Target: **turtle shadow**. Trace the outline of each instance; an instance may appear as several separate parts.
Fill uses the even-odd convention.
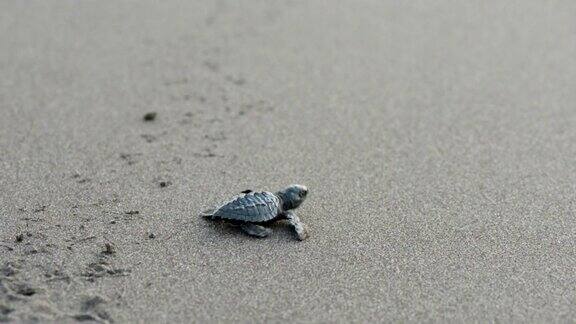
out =
[[[274,230],[268,237],[257,237],[249,235],[242,230],[239,224],[233,224],[226,221],[218,220],[205,220],[206,224],[206,228],[208,228],[211,233],[206,233],[205,237],[225,239],[226,238],[237,237],[249,240],[264,241],[274,237],[289,240],[294,240],[295,238],[293,230],[285,220],[281,220],[268,224],[262,225],[265,227]]]

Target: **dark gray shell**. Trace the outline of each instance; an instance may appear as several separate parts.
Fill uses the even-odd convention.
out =
[[[249,222],[264,222],[269,221],[277,217],[281,210],[281,205],[280,200],[275,194],[268,192],[249,192],[235,197],[215,210],[213,216],[217,218]]]

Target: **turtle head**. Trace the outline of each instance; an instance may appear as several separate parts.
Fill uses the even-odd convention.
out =
[[[308,190],[306,186],[295,184],[297,185],[292,185],[276,193],[281,198],[282,202],[282,208],[285,210],[289,210],[297,208],[303,203],[307,196]]]

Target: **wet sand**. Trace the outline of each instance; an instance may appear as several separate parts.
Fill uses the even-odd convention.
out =
[[[7,1],[0,4],[0,320],[27,321],[168,322],[490,322],[571,322],[576,318],[576,217],[576,5],[569,1],[492,1],[477,3],[454,1],[275,1]],[[276,190],[291,183],[307,184],[311,193],[298,212],[313,232],[309,241],[297,242],[285,224],[277,224],[271,237],[261,240],[248,238],[236,229],[197,218],[198,212],[246,189]],[[143,118],[152,111],[156,118]]]

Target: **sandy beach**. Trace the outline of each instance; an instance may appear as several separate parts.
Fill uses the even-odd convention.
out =
[[[33,1],[5,0],[0,3],[0,322],[201,323],[522,322],[574,322],[576,315],[576,3],[572,1],[243,1]],[[311,229],[311,238],[299,243],[285,223],[274,224],[272,236],[256,240],[227,225],[204,221],[198,213],[246,189],[275,191],[293,183],[305,184],[311,193],[297,214]]]

